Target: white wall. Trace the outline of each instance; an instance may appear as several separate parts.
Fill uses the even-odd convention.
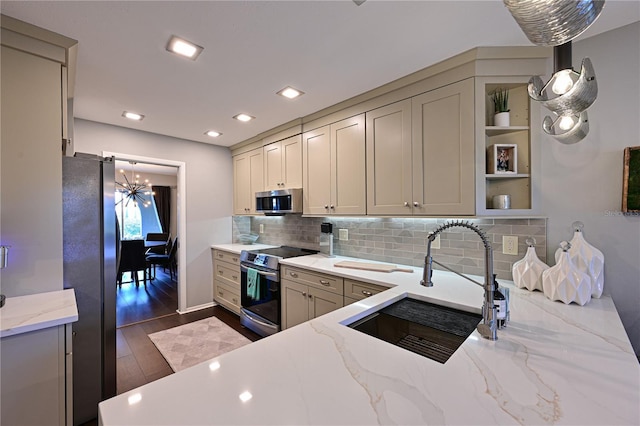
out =
[[[602,251],[605,257],[605,292],[612,296],[636,354],[640,353],[640,216],[625,216],[621,214],[623,151],[626,146],[640,146],[640,22],[629,25],[573,44],[573,67],[578,71],[583,57],[590,57],[595,69],[599,91],[597,101],[588,109],[590,132],[585,139],[574,145],[563,145],[551,138],[542,139],[542,183],[543,207],[548,217],[548,248],[547,259],[551,265],[559,242],[572,238],[571,224],[578,219],[585,224],[584,235],[587,241]],[[549,112],[543,108],[543,117]]]
[[[186,194],[177,194],[186,198],[186,213],[187,245],[180,243],[183,251],[186,247],[186,282],[180,285],[186,285],[186,310],[213,302],[211,244],[231,241],[232,187],[232,165],[230,151],[226,148],[98,123],[79,119],[74,119],[75,151],[100,154],[104,151],[109,151],[153,158],[162,158],[186,163]]]

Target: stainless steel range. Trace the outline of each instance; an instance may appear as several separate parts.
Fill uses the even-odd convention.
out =
[[[240,256],[241,282],[241,309],[240,320],[242,325],[262,336],[267,336],[280,331],[281,316],[280,269],[279,263],[281,259],[314,254],[318,251],[286,246],[274,248],[248,251],[242,250]]]

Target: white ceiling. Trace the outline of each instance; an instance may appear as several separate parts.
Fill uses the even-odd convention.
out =
[[[79,41],[74,110],[75,117],[201,142],[230,146],[291,120],[315,112],[477,46],[531,45],[500,0],[474,1],[367,1],[359,7],[350,0],[330,1],[18,1],[2,0],[0,8],[2,13],[61,34]],[[601,16],[581,39],[640,20],[640,1],[607,0]],[[204,51],[195,63],[165,51],[168,39],[173,33],[204,47]],[[291,85],[307,93],[301,98],[291,101],[274,94],[287,85]],[[120,116],[125,109],[146,115],[142,122],[131,122]],[[242,111],[258,118],[250,123],[239,123],[231,117]],[[212,128],[224,135],[214,140],[203,134]]]

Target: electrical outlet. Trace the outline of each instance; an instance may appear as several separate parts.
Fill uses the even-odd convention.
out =
[[[264,233],[264,224],[260,224],[259,227],[259,232],[260,234]]]
[[[431,244],[431,247],[434,249],[440,249],[440,235],[439,233]]]
[[[503,254],[516,255],[518,254],[518,237],[516,236],[503,236]]]
[[[348,236],[348,229],[339,229],[339,240],[342,241],[348,241],[349,237]]]

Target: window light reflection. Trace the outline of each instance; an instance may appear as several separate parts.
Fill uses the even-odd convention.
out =
[[[138,403],[141,401],[142,397],[140,393],[136,393],[131,395],[128,397],[128,403],[129,405],[133,405]]]
[[[217,361],[215,361],[210,364],[209,363],[209,368],[211,371],[215,371],[219,369],[220,367],[220,363]]]
[[[253,396],[252,395],[249,391],[245,391],[239,395],[239,397],[242,402],[246,402],[250,400]]]

